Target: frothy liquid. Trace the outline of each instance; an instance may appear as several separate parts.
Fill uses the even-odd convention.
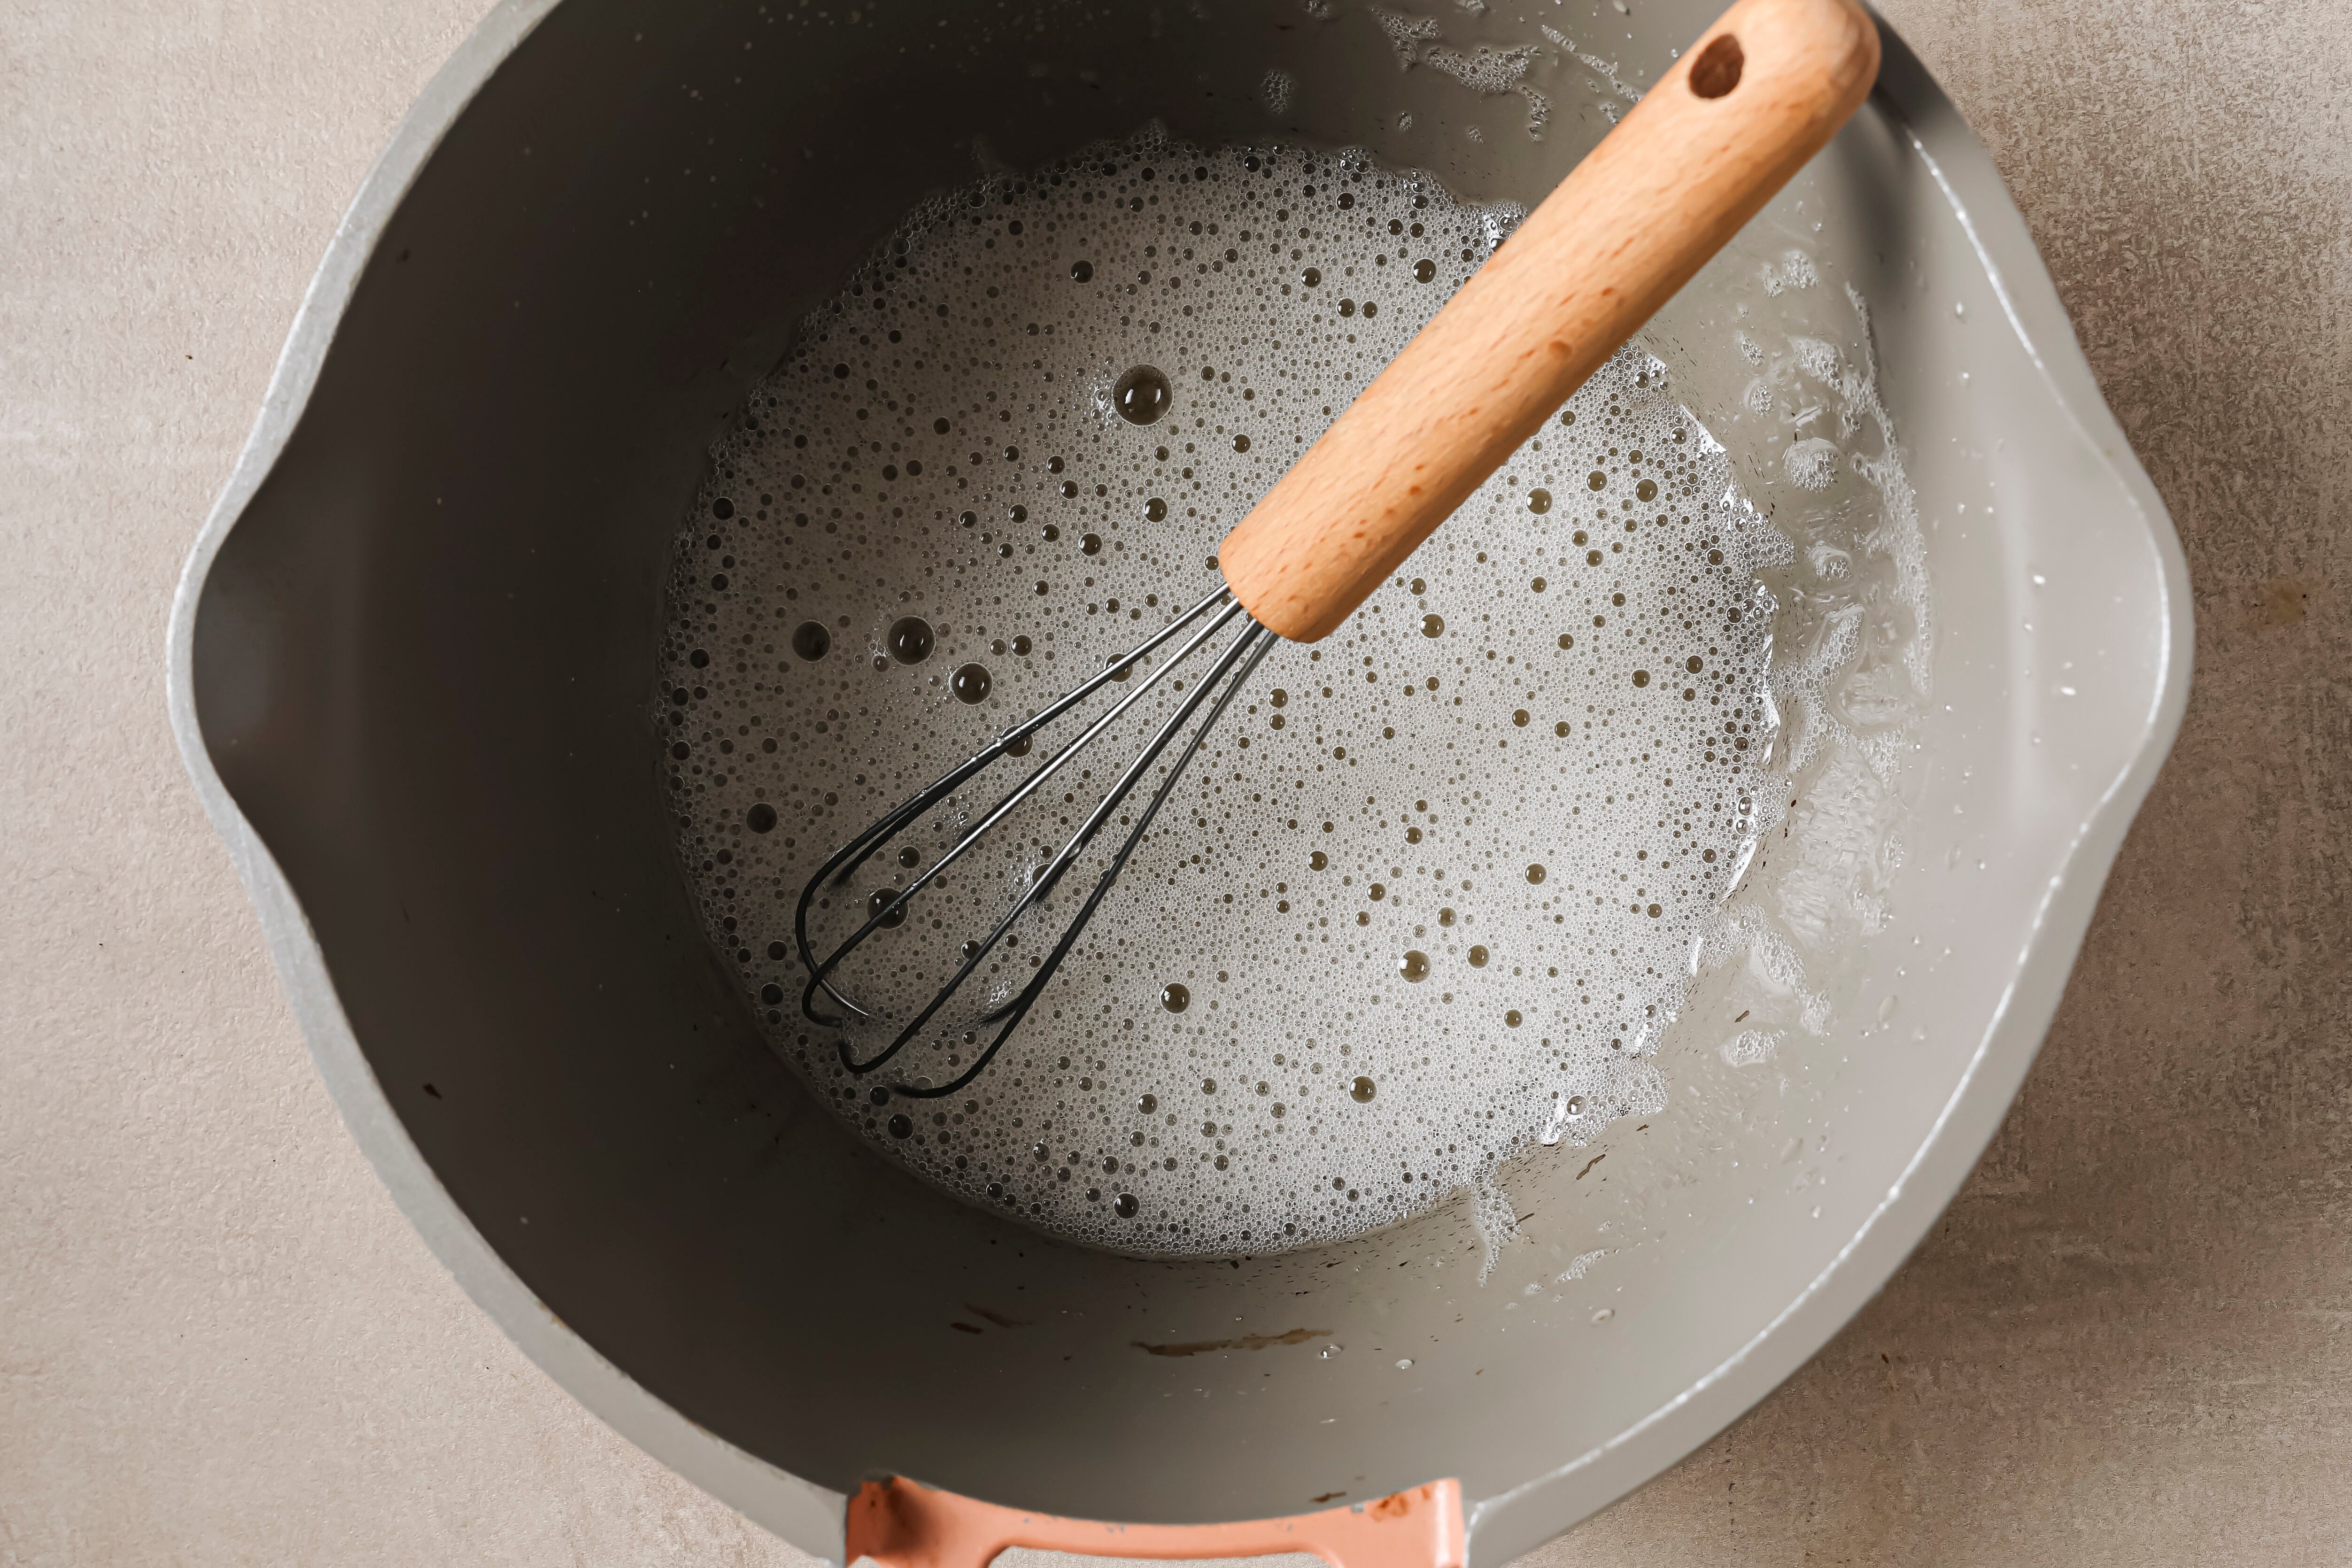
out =
[[[1517,211],[1459,204],[1432,182],[1344,153],[1194,149],[1144,139],[1020,178],[992,178],[925,207],[816,316],[724,441],[677,546],[659,704],[664,760],[683,861],[709,927],[778,1046],[853,1128],[933,1182],[1055,1233],[1143,1255],[1261,1252],[1362,1233],[1423,1209],[1535,1141],[1585,1141],[1613,1118],[1663,1103],[1653,1057],[1717,907],[1754,846],[1757,786],[1778,727],[1768,687],[1772,605],[1752,573],[1785,544],[1736,498],[1723,452],[1672,398],[1654,360],[1621,352],[1330,639],[1275,649],[1211,737],[1076,951],[988,1071],[948,1101],[894,1098],[883,1084],[948,1082],[992,1036],[975,1014],[1023,984],[1095,879],[1087,868],[990,959],[967,1007],[870,1076],[842,1064],[871,1057],[990,927],[1142,740],[1151,707],[874,936],[843,970],[843,990],[887,1022],[843,1034],[804,1021],[792,912],[808,876],[855,831],[1213,590],[1218,540],[1508,234]],[[856,929],[1060,741],[1051,731],[877,857],[813,917],[820,954]]]

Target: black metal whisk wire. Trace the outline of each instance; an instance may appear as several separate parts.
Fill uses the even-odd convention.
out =
[[[888,812],[829,859],[804,888],[794,915],[795,940],[810,977],[801,998],[803,1017],[823,1027],[839,1027],[849,1020],[816,1010],[820,993],[859,1019],[868,1016],[829,983],[836,967],[875,931],[898,923],[914,897],[1237,617],[1244,624],[1066,841],[984,940],[968,946],[962,966],[886,1048],[862,1062],[853,1057],[846,1039],[836,1043],[840,1061],[851,1073],[863,1076],[883,1067],[919,1035],[1033,905],[1041,904],[1204,705],[1210,705],[1078,912],[1023,988],[982,1017],[982,1025],[1003,1022],[996,1036],[964,1071],[942,1086],[890,1085],[906,1098],[935,1098],[957,1092],[982,1072],[1027,1015],[1094,915],[1228,704],[1278,638],[1259,624],[1222,587],[1131,651]],[[1024,741],[1199,622],[1171,655],[989,810],[922,874],[875,910],[855,934],[820,962],[807,936],[807,913],[825,884],[843,887],[866,860],[997,758],[1026,750]]]
[[[805,927],[809,908],[826,882],[842,886],[865,861],[922,814],[950,797],[966,780],[1005,754],[1016,755],[1032,736],[1076,706],[1230,596],[1222,587],[1119,661],[1116,661],[1036,715],[996,737],[992,743],[873,823],[829,859],[807,883],[795,911],[794,937],[811,978],[803,997],[803,1013],[813,1022],[830,1028],[845,1020],[812,1011],[814,996],[821,988],[836,1003],[862,1019],[864,1011],[824,983],[834,966],[888,920],[890,907],[878,911],[821,967],[814,957]],[[1051,759],[982,821],[982,830],[1048,779],[1077,749],[1074,744]],[[980,835],[976,829],[891,902],[897,907],[936,877]],[[1198,633],[1181,653],[1151,675],[1129,700],[1150,689],[1166,669],[1200,643]]]

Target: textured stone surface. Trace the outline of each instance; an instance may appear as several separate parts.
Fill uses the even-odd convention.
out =
[[[248,908],[172,753],[160,683],[166,605],[186,545],[241,444],[301,289],[361,172],[423,80],[471,26],[480,0],[120,0],[101,7],[15,0],[0,22],[0,1563],[806,1563],[622,1443],[537,1373],[464,1299],[393,1207],[340,1125],[281,1001]],[[1621,1563],[2340,1562],[2352,1544],[2352,12],[2336,0],[2213,5],[2127,0],[1897,0],[1886,7],[1990,142],[2055,272],[2094,366],[2185,537],[2199,610],[2197,685],[2179,749],[2125,851],[2048,1048],[1989,1158],[1930,1241],[1846,1333],[1759,1410],[1641,1494],[1537,1554],[1548,1568]]]

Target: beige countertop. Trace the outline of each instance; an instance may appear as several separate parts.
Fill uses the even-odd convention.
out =
[[[184,552],[243,441],[302,288],[359,177],[420,85],[473,25],[483,0],[302,5],[290,0],[15,0],[0,7],[0,1563],[807,1563],[635,1450],[558,1391],[457,1291],[363,1164],[310,1064],[225,853],[201,816],[170,741],[162,685],[165,612]],[[2123,852],[2046,1050],[1980,1171],[1887,1291],[1785,1387],[1663,1479],[1535,1555],[1544,1564],[2344,1563],[2352,1552],[2352,6],[2331,0],[1890,0],[1885,7],[1986,140],[2033,228],[2105,392],[2175,516],[2196,587],[2196,685],[2178,748]]]

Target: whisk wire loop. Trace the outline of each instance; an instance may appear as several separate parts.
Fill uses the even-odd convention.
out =
[[[1220,692],[1207,719],[1195,728],[1085,902],[1026,986],[1005,1004],[984,1017],[983,1023],[1003,1019],[1003,1028],[970,1067],[948,1083],[933,1086],[893,1084],[894,1092],[909,1099],[934,1099],[958,1092],[982,1072],[1027,1015],[1084,931],[1219,717],[1260,660],[1280,639],[1253,621],[1237,637],[1180,713],[1168,722],[1097,814],[1093,826],[1098,826],[1164,750],[1202,697],[1239,663],[1241,673]],[[1074,841],[1048,878],[1056,880],[1083,845]],[[1013,922],[1008,918],[999,934]]]
[[[824,863],[804,886],[794,913],[794,941],[811,977],[801,998],[803,1017],[823,1027],[837,1027],[847,1019],[814,1011],[815,997],[820,990],[850,1014],[864,1019],[866,1012],[824,982],[838,963],[907,905],[908,899],[980,838],[1005,811],[1031,793],[1105,727],[1101,720],[1058,753],[919,878],[878,911],[821,966],[816,959],[806,930],[809,910],[825,883],[844,887],[862,864],[924,813],[952,796],[967,780],[1051,724],[1222,604],[1232,605],[1230,591],[1223,586],[1143,643],[1033,716],[1013,727],[867,827]],[[1179,653],[1153,673],[1104,718],[1115,718],[1206,639],[1198,632]]]
[[[934,1098],[958,1091],[982,1071],[1024,1018],[1083,931],[1223,710],[1277,638],[1249,617],[1223,587],[1087,681],[891,810],[830,858],[804,888],[795,915],[795,937],[810,977],[802,998],[803,1016],[824,1027],[839,1027],[848,1019],[817,1010],[819,992],[860,1019],[869,1016],[834,988],[830,979],[840,964],[876,930],[898,924],[913,898],[1195,653],[1239,618],[1244,625],[1049,862],[1034,871],[1029,885],[984,940],[968,945],[961,967],[885,1049],[860,1061],[844,1039],[835,1047],[844,1067],[860,1076],[880,1069],[917,1038],[1032,907],[1044,903],[1104,826],[1213,695],[1214,704],[1178,756],[1082,907],[1025,986],[979,1020],[1003,1026],[970,1068],[944,1086],[892,1085],[895,1092],[908,1098]],[[866,859],[989,764],[1164,646],[1194,622],[1202,622],[1166,661],[1004,797],[914,882],[876,906],[860,928],[822,962],[815,956],[805,930],[808,911],[824,885],[843,886]]]

